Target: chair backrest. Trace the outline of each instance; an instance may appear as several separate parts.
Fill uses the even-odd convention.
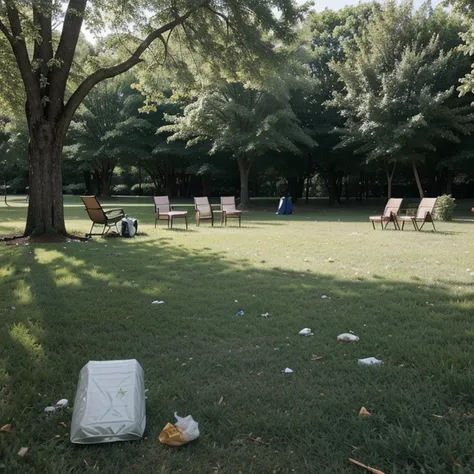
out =
[[[389,199],[386,205],[384,212],[384,217],[389,217],[393,214],[396,215],[399,213],[400,209],[403,199],[397,198],[393,198]]]
[[[416,217],[418,219],[425,219],[425,218],[427,214],[428,213],[432,214],[436,204],[437,198],[423,198],[420,203],[417,210]]]
[[[212,214],[212,209],[208,199],[208,197],[196,197],[194,198],[195,210],[200,212],[201,217],[204,216],[211,216]]]
[[[222,196],[220,200],[221,202],[221,210],[224,211],[231,212],[229,211],[234,211],[236,210],[235,201],[235,197],[233,196]]]
[[[106,217],[104,212],[96,196],[80,196],[85,206],[87,212],[92,222],[102,224],[106,222]]]
[[[158,209],[158,212],[162,213],[166,213],[171,211],[170,203],[169,198],[168,196],[153,196],[153,198],[155,206],[155,213]]]

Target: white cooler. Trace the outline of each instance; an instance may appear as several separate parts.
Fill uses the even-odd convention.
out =
[[[71,443],[88,444],[142,439],[146,423],[144,377],[143,369],[135,359],[130,360],[106,361],[89,361],[80,372],[74,405],[70,436]]]

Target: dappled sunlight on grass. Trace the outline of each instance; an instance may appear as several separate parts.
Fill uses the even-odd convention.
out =
[[[32,334],[32,327],[31,322],[27,325],[23,323],[15,323],[9,330],[9,334],[13,342],[20,344],[23,349],[30,357],[35,360],[39,360],[44,358],[44,352],[42,346],[38,341],[36,336]],[[38,328],[36,326],[35,330],[38,332]]]
[[[18,280],[16,283],[16,287],[13,293],[15,304],[26,305],[31,304],[33,300],[33,296],[31,290],[31,286],[27,284],[24,280]]]

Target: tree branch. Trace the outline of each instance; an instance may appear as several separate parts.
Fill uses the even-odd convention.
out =
[[[41,68],[44,75],[47,70],[47,63],[53,57],[52,36],[52,25],[51,21],[52,7],[52,0],[48,0],[47,5],[44,7],[44,1],[39,4],[38,0],[33,2],[33,17],[35,26],[38,26],[41,39],[40,41],[35,41],[34,54],[34,59],[42,61]]]
[[[114,77],[127,71],[137,64],[142,61],[141,56],[151,44],[165,33],[184,23],[194,12],[208,4],[209,0],[204,0],[181,16],[177,16],[174,20],[150,33],[140,44],[132,55],[126,60],[114,66],[106,68],[99,69],[92,74],[83,81],[69,99],[63,111],[63,126],[67,128],[76,110],[88,93],[96,84],[108,78]]]
[[[51,103],[49,112],[50,118],[55,118],[62,110],[64,97],[66,86],[80,33],[83,21],[83,17],[88,0],[70,0],[68,6],[65,16],[62,32],[58,47],[55,55],[55,59],[60,62],[50,74],[50,87],[51,95],[50,99]]]
[[[18,10],[11,5],[7,5],[7,15],[9,20],[11,32],[10,36],[6,35],[10,43],[24,84],[26,95],[31,107],[32,107],[33,103],[38,104],[40,103],[40,93],[38,84],[35,80],[32,69],[25,40],[24,41],[22,28]],[[6,29],[5,25],[1,25]],[[2,32],[6,33],[2,28]]]

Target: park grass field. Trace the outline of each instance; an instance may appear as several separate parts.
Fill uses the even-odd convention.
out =
[[[329,210],[321,206],[307,209],[301,204],[293,216],[274,216],[275,206],[244,214],[242,228],[190,224],[188,233],[179,224],[170,232],[163,221],[155,231],[152,206],[147,200],[129,199],[112,203],[138,219],[140,235],[134,239],[96,238],[86,243],[0,246],[0,425],[11,424],[11,432],[0,432],[0,473],[207,473],[211,474],[284,473],[352,474],[365,471],[348,463],[349,456],[389,474],[414,473],[474,473],[474,221],[468,212],[459,212],[453,222],[436,224],[440,232],[374,231],[366,218],[379,208]],[[86,361],[136,358],[144,368],[147,393],[147,432],[143,441],[89,446],[72,446],[68,437],[78,373]],[[157,436],[176,410],[182,416],[190,414],[200,423],[201,437],[191,444],[177,449],[161,445]],[[10,208],[0,207],[0,235],[22,233],[26,211],[25,202],[15,200]],[[78,197],[65,200],[69,232],[84,234],[91,227]],[[44,406],[67,397],[72,407],[47,418],[43,413]],[[384,359],[383,367],[359,367],[357,359],[372,356]],[[361,338],[358,344],[336,343],[337,334],[352,331]],[[298,331],[310,326],[315,336],[300,337]],[[362,405],[373,414],[369,418],[357,416]],[[30,448],[25,458],[16,455],[21,446]],[[280,374],[288,366],[295,371],[290,375]],[[151,305],[157,299],[166,301],[164,305]],[[242,308],[246,316],[234,316]],[[260,317],[269,311],[271,320]]]

